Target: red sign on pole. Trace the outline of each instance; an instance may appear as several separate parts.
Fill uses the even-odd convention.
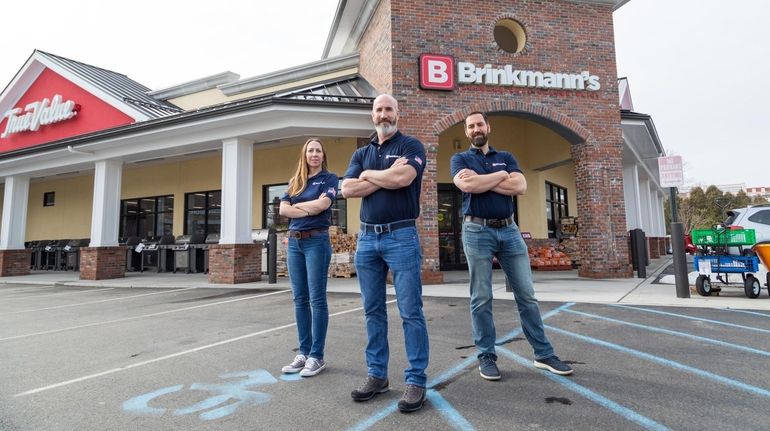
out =
[[[661,187],[678,187],[684,185],[683,165],[681,156],[658,157],[659,177]]]

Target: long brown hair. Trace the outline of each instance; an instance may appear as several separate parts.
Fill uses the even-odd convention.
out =
[[[288,189],[288,195],[292,197],[296,196],[303,192],[306,188],[309,170],[306,156],[307,148],[311,142],[318,142],[321,146],[323,157],[321,168],[323,171],[328,170],[327,158],[327,154],[321,140],[317,138],[310,138],[305,143],[302,148],[294,176],[290,179]]]

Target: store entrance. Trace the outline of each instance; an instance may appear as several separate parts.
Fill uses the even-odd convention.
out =
[[[438,217],[440,270],[444,271],[459,270],[467,270],[467,262],[462,247],[461,237],[462,217],[462,194],[458,188],[453,184],[438,184]]]
[[[467,270],[467,261],[463,251],[461,236],[463,215],[462,214],[462,193],[454,184],[440,183],[438,187],[438,218],[440,271]],[[518,215],[517,198],[513,197],[514,219],[518,225]]]

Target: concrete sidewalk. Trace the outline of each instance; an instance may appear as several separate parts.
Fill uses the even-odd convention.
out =
[[[672,262],[671,256],[652,260],[647,268],[648,278],[608,279],[591,279],[578,277],[577,271],[534,271],[535,290],[539,301],[590,303],[617,303],[643,305],[770,310],[770,298],[764,285],[759,299],[750,299],[744,296],[743,288],[738,286],[724,286],[720,296],[700,297],[691,285],[691,298],[677,298],[674,284],[653,283]],[[0,278],[0,284],[32,284],[66,286],[130,288],[185,288],[189,287],[239,289],[290,289],[289,280],[285,277],[279,277],[277,284],[269,284],[266,276],[259,282],[236,284],[210,284],[205,274],[140,273],[134,272],[126,273],[126,277],[118,279],[91,281],[79,279],[79,272],[41,271],[29,275]],[[424,296],[443,297],[469,297],[468,274],[465,270],[445,272],[444,284],[423,286]],[[359,293],[358,280],[354,278],[329,278],[328,291],[333,292]],[[494,294],[497,299],[513,299],[511,293],[505,291],[504,275],[501,270],[496,270],[493,276]],[[393,288],[388,288],[388,294],[394,294]]]

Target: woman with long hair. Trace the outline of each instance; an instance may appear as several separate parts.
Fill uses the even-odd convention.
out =
[[[292,288],[299,343],[299,352],[291,363],[282,368],[283,373],[299,373],[304,377],[314,376],[325,368],[324,350],[328,321],[328,308],[326,295],[328,270],[332,252],[328,230],[331,220],[331,206],[336,197],[339,177],[328,171],[326,153],[320,140],[312,137],[303,145],[294,176],[290,179],[287,193],[282,197],[279,211],[280,215],[290,218],[287,260],[288,272]]]

